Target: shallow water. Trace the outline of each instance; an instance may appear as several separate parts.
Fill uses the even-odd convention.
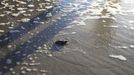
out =
[[[56,3],[58,4],[54,8],[52,12],[46,12],[49,14],[45,14],[45,12],[34,12],[37,13],[27,17],[31,19],[34,17],[34,19],[27,22],[27,19],[24,23],[17,20],[21,19],[19,18],[23,19],[23,17],[17,18],[19,17],[12,18],[10,19],[14,20],[14,25],[12,30],[8,29],[9,26],[2,25],[2,22],[7,21],[6,23],[11,21],[4,18],[1,22],[0,32],[2,37],[0,37],[0,43],[1,47],[0,51],[1,57],[0,64],[1,62],[0,69],[0,73],[4,73],[7,75],[15,74],[14,75],[20,74],[31,75],[44,75],[42,74],[51,75],[133,75],[134,73],[133,69],[134,69],[133,63],[134,59],[133,57],[134,53],[133,48],[134,50],[134,42],[133,37],[134,37],[133,33],[134,29],[133,25],[134,21],[134,13],[133,9],[134,5],[134,1],[130,0],[125,1],[123,0],[93,0],[95,1],[89,0],[72,0],[74,1],[68,0],[62,0]],[[68,45],[64,46],[54,46],[54,41],[61,39],[69,41]],[[5,33],[9,31],[15,32],[17,33]],[[10,40],[5,40],[7,36]],[[4,29],[2,26],[6,26]],[[19,27],[23,25],[25,27]],[[45,15],[47,15],[45,19]],[[30,6],[33,7],[33,5]]]

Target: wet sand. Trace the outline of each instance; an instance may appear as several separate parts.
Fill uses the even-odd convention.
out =
[[[18,60],[17,65],[16,67],[8,69],[11,70],[4,75],[12,75],[10,74],[17,75],[133,75],[134,73],[134,68],[133,64],[134,60],[133,56],[134,54],[133,48],[134,50],[133,29],[133,25],[134,11],[132,11],[133,4],[134,2],[117,1],[117,3],[118,4],[114,6],[116,3],[112,4],[109,5],[108,3],[101,5],[102,2],[93,1],[91,5],[87,6],[81,5],[77,5],[82,2],[78,2],[78,4],[74,2],[74,5],[69,4],[65,5],[63,10],[67,10],[63,12],[61,12],[47,21],[46,26],[45,28],[42,23],[38,29],[39,33],[34,35],[36,36],[26,39],[30,39],[31,43],[23,43],[25,44],[19,47],[23,47],[23,49],[18,47],[14,50],[18,50],[21,49],[28,52],[26,49],[33,50],[31,49],[36,49],[35,52],[31,52],[23,61],[19,62]],[[64,46],[61,47],[57,46],[53,48],[55,40],[64,39],[69,41],[68,45]],[[67,9],[72,8],[72,6],[75,7],[79,7],[83,9],[75,9],[76,10],[70,13],[70,11],[75,10],[73,9],[69,10]],[[37,48],[33,48],[35,44]],[[122,9],[120,11],[120,7],[121,5]],[[112,6],[114,9],[110,8]],[[19,51],[22,52],[24,51]]]

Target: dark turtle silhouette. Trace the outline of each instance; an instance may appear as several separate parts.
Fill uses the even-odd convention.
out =
[[[56,45],[60,45],[63,46],[67,44],[69,42],[66,40],[61,40],[63,41],[59,40],[55,42]]]

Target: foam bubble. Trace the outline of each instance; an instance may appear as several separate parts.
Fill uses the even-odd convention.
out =
[[[111,54],[113,55],[108,55],[112,58],[115,58],[120,60],[125,61],[128,59],[122,55],[115,55]]]

